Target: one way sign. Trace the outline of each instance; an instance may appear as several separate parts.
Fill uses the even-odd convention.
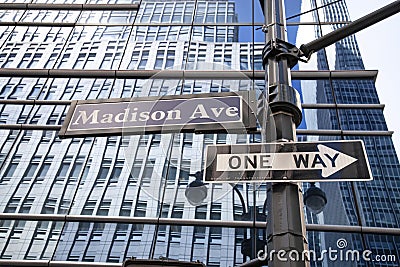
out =
[[[305,181],[361,181],[372,180],[372,177],[363,142],[359,141],[306,142],[288,143],[279,143],[236,145],[219,145],[207,146],[206,155],[205,182],[235,182],[239,181],[248,182],[263,182],[267,181],[274,182]]]

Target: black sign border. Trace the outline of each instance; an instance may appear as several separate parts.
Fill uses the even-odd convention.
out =
[[[94,100],[74,100],[71,104],[63,124],[58,134],[59,138],[92,137],[117,136],[128,135],[147,134],[170,133],[243,133],[254,132],[257,127],[257,121],[256,117],[257,103],[254,90],[249,91],[228,92],[218,93],[209,93],[193,94],[177,95],[157,96],[130,98],[92,99]],[[198,98],[216,98],[229,97],[231,96],[238,96],[242,98],[242,121],[223,123],[214,122],[206,124],[198,124],[158,126],[149,126],[129,128],[117,127],[106,129],[70,130],[68,128],[71,122],[75,110],[78,105],[112,103],[149,101],[189,99]]]
[[[239,144],[235,144],[229,145],[225,144],[207,145],[205,149],[205,156],[203,176],[203,183],[247,183],[280,182],[291,182],[295,183],[300,182],[344,182],[349,181],[353,182],[364,181],[372,181],[373,178],[367,154],[363,140],[345,140],[335,141],[326,141],[316,142],[312,141],[308,142],[298,142],[276,143],[261,143]],[[249,146],[258,146],[263,145],[274,146],[278,146],[286,144],[294,145],[299,144],[306,144],[325,145],[329,147],[330,143],[336,144],[343,143],[354,143],[352,144],[360,143],[361,148],[364,161],[368,171],[369,178],[324,178],[302,179],[260,179],[252,180],[248,179],[238,180],[214,180],[206,179],[209,175],[213,173],[215,166],[215,158],[212,163],[211,165],[208,159],[209,148],[215,148],[218,155],[218,147],[232,147],[239,150],[239,146],[249,148]],[[282,172],[281,170],[276,172]],[[343,153],[343,151],[339,151]],[[344,167],[346,168],[350,166]]]

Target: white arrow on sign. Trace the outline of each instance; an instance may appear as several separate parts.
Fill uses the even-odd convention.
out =
[[[322,177],[326,178],[358,160],[348,155],[323,145],[317,145],[319,152],[304,152],[274,153],[260,153],[238,154],[217,154],[216,171],[246,171],[269,170],[322,170]]]

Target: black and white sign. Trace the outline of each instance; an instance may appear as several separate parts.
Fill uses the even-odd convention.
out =
[[[59,134],[60,138],[74,137],[153,133],[182,132],[238,132],[242,133],[256,128],[255,105],[254,91],[247,92],[208,94],[180,95],[157,97],[149,97],[143,98],[78,101],[73,102],[63,126]]]
[[[363,181],[372,180],[372,177],[363,142],[359,141],[317,142],[279,143],[259,144],[237,145],[219,145],[207,146],[206,153],[205,182],[235,182],[239,181],[250,182],[263,182],[267,181],[274,182],[303,181]]]

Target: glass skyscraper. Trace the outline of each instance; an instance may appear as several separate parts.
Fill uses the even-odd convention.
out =
[[[235,266],[253,258],[265,242],[268,213],[266,206],[266,183],[206,184],[207,197],[200,205],[192,206],[185,197],[185,190],[194,179],[193,175],[203,168],[205,146],[211,144],[241,144],[262,142],[259,134],[195,134],[189,133],[132,135],[59,139],[56,132],[64,120],[71,100],[119,98],[262,90],[265,84],[261,50],[265,47],[265,33],[261,30],[264,20],[260,2],[255,0],[175,0],[59,0],[5,1],[0,5],[0,266],[67,266],[77,262],[82,266],[119,266],[127,258],[150,259],[166,258],[185,261],[200,261],[209,266]],[[303,120],[297,132],[299,141],[347,140],[362,139],[365,143],[374,180],[369,182],[331,182],[317,184],[326,192],[328,203],[323,212],[316,215],[305,210],[309,248],[317,253],[317,257],[311,260],[311,266],[400,266],[400,165],[383,114],[374,83],[377,72],[365,70],[355,37],[352,36],[314,54],[308,63],[299,63],[292,71],[293,86],[301,93],[303,104]],[[288,41],[299,46],[350,22],[345,1],[321,0],[286,1],[286,14],[288,18]],[[373,261],[329,258],[323,251],[331,249],[344,252],[370,250]],[[228,77],[196,78],[196,72],[225,70],[242,77],[233,79]],[[182,75],[162,75],[169,71]]]

